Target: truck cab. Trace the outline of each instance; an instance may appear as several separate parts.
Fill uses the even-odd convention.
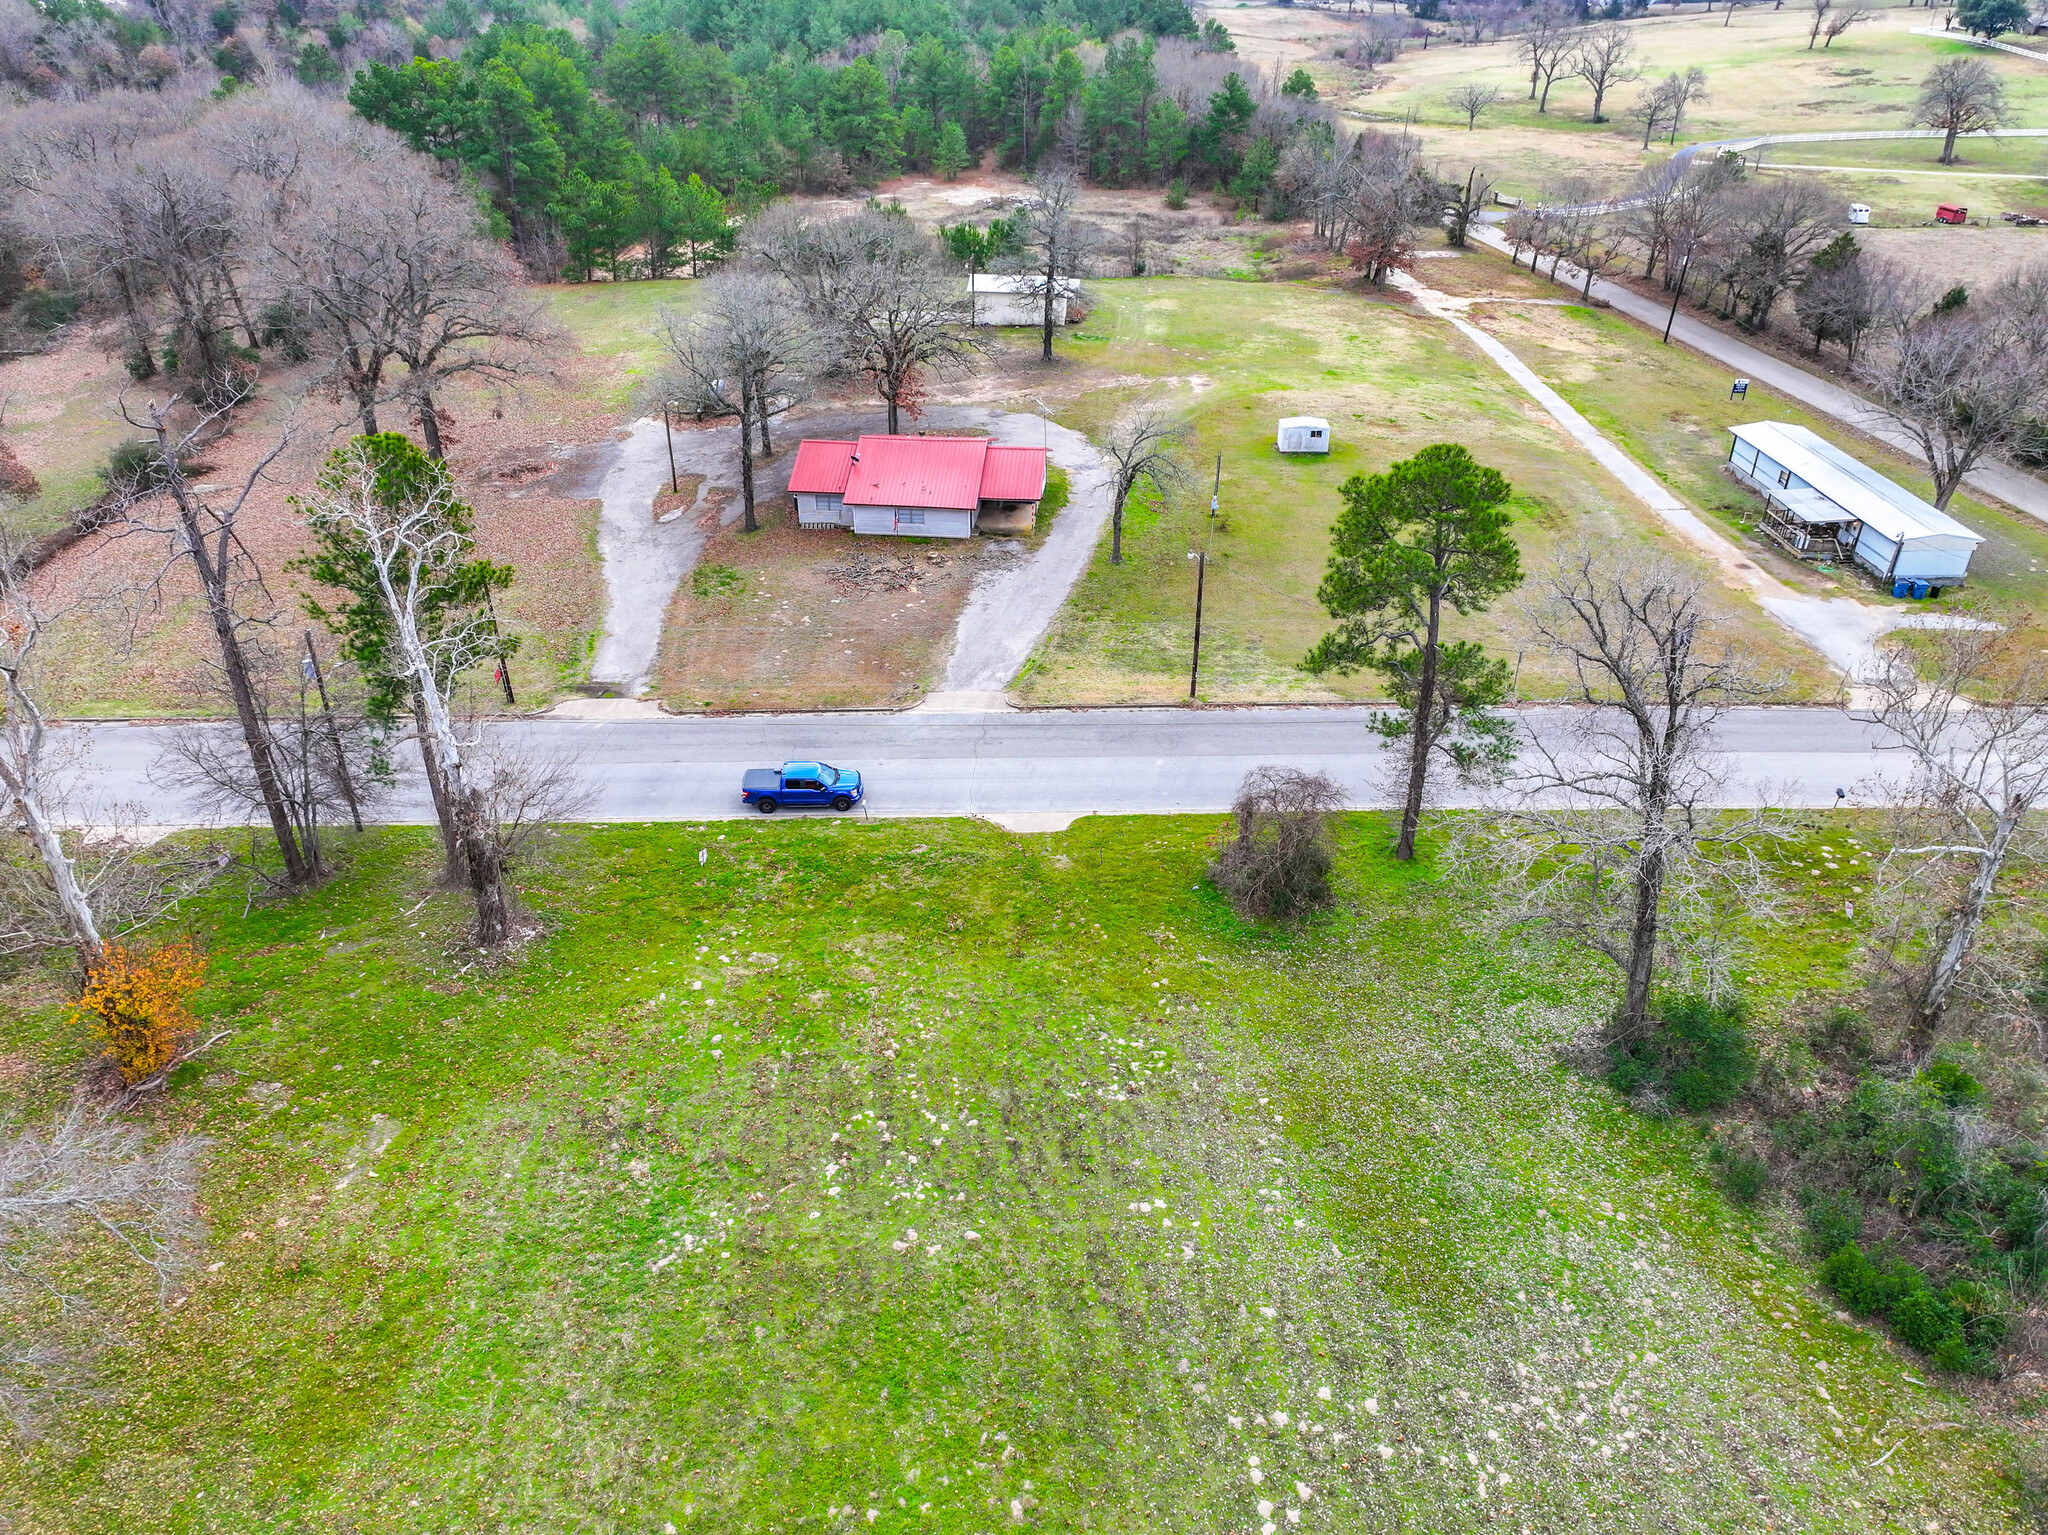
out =
[[[742,800],[763,814],[771,814],[781,807],[827,806],[842,812],[850,810],[863,799],[864,789],[859,772],[816,762],[787,762],[779,769],[749,769],[743,777]]]

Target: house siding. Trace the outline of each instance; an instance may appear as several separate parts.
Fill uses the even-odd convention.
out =
[[[799,493],[794,497],[797,508],[799,525],[807,527],[850,526],[852,521],[839,495]]]
[[[974,533],[975,512],[965,510],[928,508],[921,509],[875,506],[853,507],[851,525],[856,533],[892,536],[967,538]]]

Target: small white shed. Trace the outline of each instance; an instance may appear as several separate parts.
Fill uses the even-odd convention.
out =
[[[1870,223],[1872,210],[1870,205],[1861,203],[1850,203],[1848,210],[1848,222],[1853,225],[1866,225]]]
[[[1280,419],[1275,446],[1283,453],[1308,453],[1327,454],[1331,448],[1330,424],[1323,418],[1301,416]]]

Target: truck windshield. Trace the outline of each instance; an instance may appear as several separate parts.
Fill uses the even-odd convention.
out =
[[[836,769],[828,765],[820,763],[818,767],[820,779],[827,787],[837,783],[840,775]]]

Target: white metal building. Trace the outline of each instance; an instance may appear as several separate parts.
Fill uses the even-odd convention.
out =
[[[1322,418],[1299,416],[1279,419],[1276,443],[1278,450],[1285,453],[1328,453],[1331,449],[1331,435],[1328,421]]]
[[[973,324],[993,326],[1043,326],[1042,279],[1033,276],[978,273],[968,279]],[[1069,302],[1078,294],[1078,283],[1072,279],[1059,279],[1053,303],[1054,323],[1060,325],[1068,323]]]
[[[1765,500],[1764,526],[1792,552],[1807,559],[1851,558],[1887,584],[1908,581],[1936,588],[1963,583],[1980,537],[1956,520],[1805,428],[1785,422],[1758,422],[1731,427],[1730,472]]]

